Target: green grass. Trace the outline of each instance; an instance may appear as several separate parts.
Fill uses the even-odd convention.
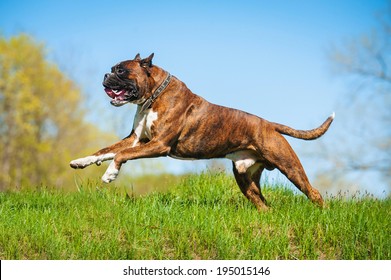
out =
[[[368,197],[352,199],[336,198],[327,199],[328,209],[319,209],[303,196],[295,194],[287,188],[265,186],[263,192],[273,208],[265,213],[258,213],[253,205],[241,194],[232,177],[224,174],[199,174],[185,177],[168,190],[141,196],[134,196],[124,189],[111,187],[99,189],[91,186],[79,186],[79,192],[68,192],[51,190],[8,192],[0,193],[0,259],[391,259],[391,199],[378,200]]]

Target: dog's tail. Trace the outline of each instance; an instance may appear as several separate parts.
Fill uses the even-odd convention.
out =
[[[326,132],[333,121],[335,117],[335,113],[332,113],[326,120],[322,125],[317,128],[310,130],[296,130],[290,127],[280,124],[276,123],[272,123],[277,131],[282,134],[291,136],[292,137],[301,139],[306,140],[313,140],[318,138],[324,134]]]

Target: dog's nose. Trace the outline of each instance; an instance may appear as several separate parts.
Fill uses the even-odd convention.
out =
[[[104,80],[106,80],[110,75],[110,73],[106,73],[104,76]]]

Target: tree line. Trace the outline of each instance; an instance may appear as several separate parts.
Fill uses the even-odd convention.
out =
[[[78,155],[82,155],[91,152],[101,145],[97,142],[105,138],[104,134],[95,126],[85,121],[85,113],[82,108],[82,94],[80,88],[71,80],[64,75],[56,65],[47,60],[45,47],[26,35],[22,34],[8,38],[0,37],[0,190],[33,186],[49,186],[68,187],[74,184],[75,173],[69,168],[69,161]]]

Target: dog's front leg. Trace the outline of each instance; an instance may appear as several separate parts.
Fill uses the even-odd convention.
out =
[[[82,169],[90,165],[95,164],[100,165],[103,161],[112,160],[115,156],[117,152],[126,148],[133,146],[136,142],[136,135],[132,132],[129,136],[118,142],[108,147],[102,149],[93,154],[93,155],[77,159],[70,162],[70,167],[77,169]]]
[[[160,141],[152,141],[140,146],[134,147],[119,151],[115,156],[113,161],[110,164],[105,173],[102,177],[102,182],[109,183],[115,180],[117,177],[122,164],[129,160],[137,159],[142,158],[152,158],[156,157],[167,156],[170,150],[170,146],[165,144]]]
[[[97,155],[93,155],[82,158],[77,159],[70,162],[70,166],[75,169],[82,169],[90,165],[95,164],[99,165],[104,161],[113,159],[115,155],[115,153],[106,153],[108,154]]]

